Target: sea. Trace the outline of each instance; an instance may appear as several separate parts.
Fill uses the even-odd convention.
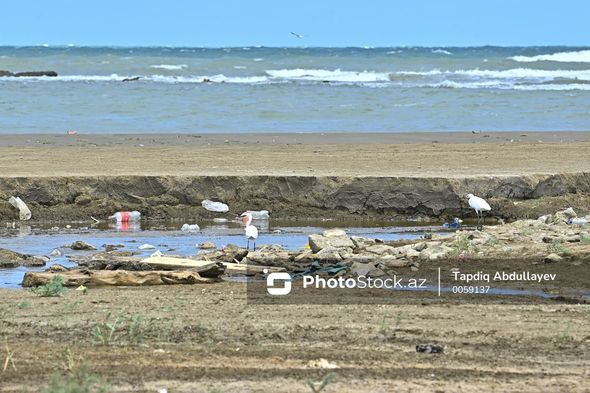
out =
[[[0,46],[0,69],[14,72],[51,70],[57,72],[58,77],[0,77],[0,134],[19,133],[63,133],[74,130],[80,133],[146,133],[333,132],[510,131],[555,131],[590,130],[590,47],[348,47],[344,48],[268,47],[195,48],[191,47],[89,47],[44,45],[23,47]]]

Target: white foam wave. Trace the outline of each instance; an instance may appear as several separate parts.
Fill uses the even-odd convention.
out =
[[[481,78],[508,79],[549,79],[562,78],[586,80],[590,80],[590,70],[544,70],[525,68],[517,68],[505,70],[482,70],[478,69],[464,70],[443,71],[436,69],[422,72],[412,71],[399,71],[394,73],[394,75],[415,76],[452,75],[459,76],[465,76]]]
[[[483,81],[481,82],[459,82],[448,80],[437,83],[420,85],[420,87],[435,88],[467,89],[490,89],[511,90],[534,91],[559,91],[582,90],[590,90],[590,84],[544,84],[524,85],[514,84],[506,82]]]
[[[432,53],[437,54],[453,55],[453,53],[443,49],[435,49],[431,51]]]
[[[315,81],[342,82],[354,83],[383,82],[389,81],[389,73],[385,73],[366,71],[359,72],[357,71],[343,71],[339,69],[334,70],[314,69],[282,69],[280,70],[267,70],[266,73],[273,78],[277,79]]]
[[[158,69],[171,70],[181,70],[188,67],[189,66],[185,64],[175,65],[165,64],[161,64],[159,65],[151,65],[150,68]]]
[[[542,61],[565,62],[590,62],[590,50],[580,50],[582,51],[560,52],[551,54],[532,56],[518,56],[508,57],[512,60],[518,62],[535,62]]]

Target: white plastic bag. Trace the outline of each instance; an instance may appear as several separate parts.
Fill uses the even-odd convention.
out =
[[[266,220],[270,219],[270,215],[269,211],[265,210],[255,211],[251,211],[249,210],[244,213],[248,213],[251,214],[253,220]]]
[[[202,201],[202,205],[206,210],[214,212],[219,212],[224,213],[229,211],[229,209],[228,205],[220,202],[215,202],[207,199]]]
[[[30,219],[32,215],[31,212],[26,204],[18,197],[11,196],[9,199],[9,203],[16,208],[19,209],[19,219],[25,221]]]
[[[199,228],[198,224],[188,224],[186,223],[182,225],[181,230],[181,231],[186,232],[196,232],[200,230],[200,226]]]

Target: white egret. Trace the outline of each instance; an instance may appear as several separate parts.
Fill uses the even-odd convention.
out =
[[[252,214],[248,212],[244,212],[246,213],[241,214],[242,222],[244,223],[245,227],[245,234],[247,238],[247,249],[249,249],[249,243],[252,239],[254,244],[253,248],[255,251],[256,241],[256,240],[258,236],[258,229],[253,225],[251,225],[252,219]]]
[[[490,205],[483,199],[472,194],[467,195],[469,206],[475,210],[478,220],[478,229],[481,229],[480,220],[483,216],[485,224],[484,211],[490,211],[491,209]]]

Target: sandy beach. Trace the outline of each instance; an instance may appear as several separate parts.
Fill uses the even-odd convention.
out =
[[[590,154],[590,132],[540,132],[450,133],[325,133],[172,135],[168,134],[118,135],[3,135],[0,139],[0,165],[2,177],[26,176],[171,175],[181,176],[256,175],[309,176],[373,176],[450,177],[571,173],[590,171],[590,160],[583,159]]]

